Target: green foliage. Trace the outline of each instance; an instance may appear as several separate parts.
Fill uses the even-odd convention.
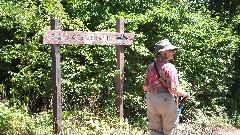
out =
[[[7,106],[7,103],[1,103],[0,101],[0,132],[3,134],[41,134],[49,132],[50,133],[52,129],[52,128],[48,126],[51,124],[52,117],[51,114],[44,112],[39,113],[41,114],[33,115],[29,115],[26,111],[22,111],[25,109],[20,109],[16,106],[12,107]]]
[[[60,3],[52,1],[46,1],[44,2],[40,1],[36,3],[31,1],[18,2],[6,1],[1,4],[1,24],[0,22],[2,42],[0,49],[1,56],[0,61],[1,65],[5,65],[0,70],[5,73],[1,77],[1,82],[7,82],[3,84],[5,84],[7,91],[8,98],[15,98],[29,105],[30,110],[37,110],[37,107],[33,104],[44,101],[45,102],[51,98],[49,91],[51,93],[50,89],[51,83],[51,75],[50,71],[51,67],[50,55],[47,53],[50,48],[46,46],[39,45],[40,38],[42,34],[43,30],[47,28],[49,18],[58,17],[62,18],[64,14],[58,11],[54,14],[49,8],[54,9],[52,5],[61,10]]]
[[[0,114],[0,123],[1,127],[0,128],[0,132],[2,132],[6,130],[10,124],[9,122],[11,118],[10,113],[9,114],[10,110],[8,110],[8,108],[2,103],[0,103],[0,109],[1,107]]]
[[[149,134],[147,130],[146,125],[143,127],[139,127],[139,125],[133,125],[126,119],[121,121],[115,116],[111,116],[107,115],[103,116],[96,116],[89,108],[85,108],[79,111],[77,110],[73,111],[63,111],[62,130],[61,132],[64,134],[78,134],[83,135],[88,134],[111,135],[127,134],[136,135],[145,135]],[[6,106],[7,103],[0,103],[0,132],[7,135],[28,134],[52,134],[53,130],[52,125],[52,112],[48,112],[44,111],[40,113],[30,115],[24,111],[15,107]],[[177,128],[177,133],[185,134],[190,131],[195,134],[204,134],[213,133],[216,131],[216,127],[225,127],[230,126],[226,122],[228,121],[227,117],[224,118],[215,116],[207,116],[206,113],[197,108],[193,108],[192,112],[195,113],[196,118],[193,120],[188,120],[187,124],[180,124]],[[226,116],[223,112],[222,113]]]
[[[80,111],[68,112],[63,111],[62,130],[63,134],[78,134],[82,135],[89,134],[110,135],[127,134],[125,133],[136,134],[143,134],[143,130],[136,127],[131,127],[127,120],[121,121],[116,117],[111,117],[107,115],[103,117],[97,116],[88,108]],[[11,135],[24,134],[52,134],[53,130],[52,125],[52,112],[48,112],[44,111],[38,114],[30,115],[20,109],[18,109],[15,107],[9,107],[5,104],[0,102],[0,130],[1,134]]]
[[[240,23],[239,14],[239,2],[235,1],[233,6],[228,1],[224,1],[227,7],[222,3],[214,1],[202,1],[184,0],[180,1],[170,0],[165,1],[145,0],[124,0],[118,1],[100,0],[64,0],[60,1],[56,0],[34,0],[14,1],[2,0],[0,6],[0,70],[1,74],[0,79],[1,86],[0,91],[1,100],[5,99],[9,99],[9,106],[28,106],[22,110],[32,113],[44,111],[52,108],[52,91],[51,68],[50,45],[45,45],[41,44],[41,38],[45,31],[50,29],[50,19],[55,18],[60,19],[61,30],[88,31],[115,31],[116,19],[123,17],[125,20],[124,24],[125,32],[135,32],[134,44],[125,48],[124,110],[124,115],[133,126],[146,127],[146,110],[144,94],[142,90],[143,80],[147,66],[154,60],[154,43],[164,38],[168,38],[171,42],[180,48],[177,53],[173,63],[177,65],[181,84],[185,90],[191,91],[192,96],[186,106],[186,110],[195,105],[197,108],[206,110],[206,113],[211,111],[212,116],[220,116],[225,117],[225,114],[215,111],[221,108],[226,112],[232,123],[239,125],[239,87],[239,45],[240,41],[239,34]],[[110,46],[97,46],[61,45],[61,62],[62,96],[63,110],[67,112],[77,110],[83,110],[87,107],[100,117],[105,115],[115,117],[116,108],[115,103],[117,95],[114,89],[116,70],[116,47]],[[101,119],[92,121],[89,116],[90,123],[86,124],[101,133],[98,129],[109,128]],[[213,7],[212,2],[220,3],[219,9]],[[4,122],[12,118],[7,115],[1,118]],[[6,114],[11,111],[5,108],[1,113]],[[1,127],[1,130],[6,130],[6,127]],[[66,119],[66,123],[71,122]]]

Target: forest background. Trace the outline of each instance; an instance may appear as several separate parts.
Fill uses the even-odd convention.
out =
[[[173,62],[178,69],[181,86],[184,90],[191,92],[191,97],[186,103],[180,122],[187,124],[179,128],[179,133],[187,130],[189,123],[196,133],[202,134],[214,132],[213,125],[223,126],[230,125],[240,126],[240,80],[240,0],[234,0],[110,0],[0,0],[0,6],[0,127],[0,133],[7,134],[45,134],[52,133],[52,89],[51,70],[52,60],[50,54],[52,46],[41,44],[41,38],[45,31],[50,29],[50,19],[55,18],[60,19],[60,30],[83,31],[103,31],[116,32],[116,18],[124,18],[125,32],[131,32],[135,33],[134,45],[125,47],[124,114],[124,123],[119,122],[115,105],[117,94],[114,88],[116,71],[116,46],[70,45],[61,45],[61,64],[63,123],[63,132],[67,134],[142,134],[147,133],[147,124],[145,98],[142,88],[146,68],[154,59],[154,44],[161,39],[167,38],[175,45],[179,47]]]

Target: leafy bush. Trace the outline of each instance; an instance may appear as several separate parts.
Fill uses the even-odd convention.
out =
[[[25,107],[21,108],[16,107],[11,107],[7,106],[7,103],[0,103],[0,128],[0,132],[3,134],[40,134],[51,133],[52,131],[52,129],[50,125],[51,123],[52,118],[50,113],[44,112],[39,113],[41,114],[34,115],[30,115],[24,111],[23,111]]]
[[[136,127],[131,127],[127,120],[121,121],[116,117],[109,117],[109,115],[101,116],[96,116],[89,108],[79,111],[69,112],[63,111],[62,130],[63,134],[79,134],[83,135],[88,134],[113,135],[124,134],[141,134],[145,131]],[[0,132],[7,135],[28,134],[53,134],[52,117],[52,112],[48,112],[44,111],[38,114],[34,114],[30,115],[20,109],[18,109],[15,107],[7,107],[6,104],[0,103]]]
[[[115,31],[115,22],[117,18],[125,17],[125,32],[135,32],[134,45],[125,47],[124,114],[131,124],[136,122],[138,126],[144,126],[146,118],[146,109],[144,97],[144,93],[142,89],[143,80],[146,68],[154,59],[154,43],[164,38],[168,38],[172,43],[180,47],[173,62],[177,65],[178,70],[181,74],[180,79],[182,83],[187,82],[185,88],[192,93],[193,96],[186,106],[187,110],[197,102],[197,108],[202,109],[206,109],[215,116],[225,116],[215,111],[222,107],[228,114],[235,124],[239,124],[239,93],[239,40],[239,5],[234,5],[230,15],[226,12],[220,15],[216,14],[209,4],[212,1],[174,1],[170,0],[164,1],[145,0],[140,2],[130,0],[112,1],[84,0],[74,1],[64,0],[60,1],[56,0],[34,1],[29,0],[17,1],[2,0],[0,6],[0,82],[3,89],[1,89],[2,94],[1,98],[8,99],[10,106],[16,105],[20,108],[24,105],[24,111],[34,113],[50,110],[52,109],[51,72],[51,67],[50,46],[41,44],[40,40],[45,31],[50,29],[50,19],[55,18],[60,19],[61,30],[96,31]],[[114,117],[116,109],[115,105],[116,93],[114,89],[116,62],[116,48],[108,46],[91,46],[61,45],[62,102],[64,111],[81,110],[87,107],[100,117],[104,114]],[[225,11],[224,7],[216,11]],[[12,117],[4,117],[4,121]]]

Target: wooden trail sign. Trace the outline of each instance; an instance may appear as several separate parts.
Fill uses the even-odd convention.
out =
[[[133,44],[133,36],[135,36],[131,33],[126,33],[108,32],[89,32],[71,31],[63,31],[55,30],[49,31],[51,30],[47,31],[46,32],[43,38],[43,44],[80,44],[99,45],[129,45]]]
[[[52,80],[53,102],[53,122],[54,134],[58,134],[62,132],[62,116],[61,93],[61,81],[60,58],[60,44],[77,44],[100,45],[116,45],[116,53],[117,59],[116,66],[116,70],[120,72],[116,75],[115,88],[118,94],[118,97],[116,106],[118,109],[118,115],[122,121],[123,115],[123,94],[124,72],[124,46],[133,44],[134,34],[132,33],[124,33],[124,19],[122,18],[116,20],[116,32],[92,32],[70,31],[60,31],[59,19],[51,19],[51,30],[46,31],[43,37],[43,44],[52,44],[51,50],[52,64]]]

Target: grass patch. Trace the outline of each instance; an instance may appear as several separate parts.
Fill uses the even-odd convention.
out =
[[[87,108],[83,110],[67,111],[62,112],[62,134],[93,135],[97,134],[100,135],[146,135],[150,133],[147,130],[147,121],[136,121],[134,125],[130,124],[131,123],[127,119],[120,121],[117,116],[104,116],[102,113],[100,117]],[[46,135],[53,134],[53,126],[52,121],[53,117],[52,115],[52,111],[46,111],[36,114],[30,114],[26,111],[22,111],[25,109],[19,109],[16,107],[10,107],[5,104],[0,102],[0,130],[1,134],[6,135],[17,135],[21,134]],[[227,133],[233,129],[236,131],[237,129],[232,127],[228,122],[227,118],[214,116],[209,116],[205,114],[201,111],[196,109],[194,112],[194,117],[189,120],[179,124],[176,131],[177,134],[210,134]],[[138,125],[142,125],[141,127]]]

